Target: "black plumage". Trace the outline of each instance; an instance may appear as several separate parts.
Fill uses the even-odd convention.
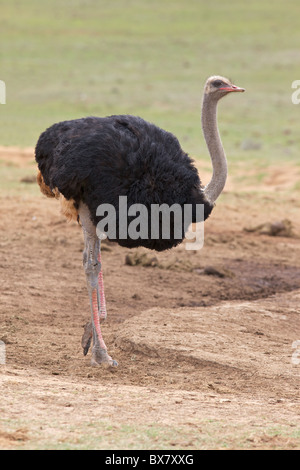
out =
[[[106,203],[114,205],[118,217],[119,205],[119,196],[127,196],[128,207],[136,203],[144,204],[149,211],[149,238],[134,240],[130,238],[122,239],[118,238],[118,225],[116,242],[129,248],[141,246],[160,251],[171,248],[181,242],[187,228],[182,223],[181,238],[175,238],[172,228],[169,239],[162,238],[151,240],[150,229],[150,204],[166,204],[171,207],[175,202],[182,207],[186,204],[204,204],[204,220],[208,217],[213,207],[205,198],[198,173],[191,158],[183,151],[176,137],[172,134],[138,117],[126,115],[103,117],[90,117],[61,122],[53,125],[41,134],[36,146],[36,160],[45,183],[52,191],[55,187],[68,200],[73,199],[77,208],[82,200],[88,207],[93,222],[96,226],[100,219],[96,214],[97,207],[101,204]],[[193,211],[193,223],[197,220]],[[171,227],[173,221],[171,216]]]
[[[213,172],[210,182],[203,188],[193,161],[181,148],[175,136],[140,118],[127,115],[113,116],[104,118],[90,117],[57,123],[41,134],[36,147],[36,159],[40,170],[37,176],[37,181],[43,194],[60,200],[62,213],[68,218],[81,221],[84,239],[83,262],[91,308],[91,322],[86,323],[81,343],[85,355],[92,343],[92,366],[104,364],[114,368],[118,363],[109,355],[103,337],[100,324],[107,316],[103,279],[100,238],[106,218],[105,211],[97,214],[97,209],[104,209],[103,204],[109,204],[106,210],[115,212],[117,222],[122,218],[122,223],[116,225],[116,239],[110,231],[109,236],[123,246],[131,248],[141,246],[160,251],[171,248],[182,242],[189,222],[207,218],[225,185],[227,174],[227,162],[217,126],[217,102],[231,92],[243,92],[243,88],[237,87],[224,77],[212,76],[205,83],[202,106],[202,129],[212,162]],[[168,219],[165,212],[152,224],[152,210],[154,206],[169,208]],[[127,219],[125,229],[129,229],[128,236],[123,238],[124,210]],[[192,212],[188,221],[182,216],[187,206]],[[133,208],[140,212],[140,218],[136,213],[129,217],[127,211]],[[167,218],[170,229],[169,236],[164,229]],[[126,199],[126,208],[120,202],[121,196]],[[170,210],[176,205],[176,215]],[[197,210],[200,204],[204,214]],[[156,233],[151,233],[154,224]],[[102,227],[98,231],[100,219]],[[131,226],[137,228],[131,232]]]

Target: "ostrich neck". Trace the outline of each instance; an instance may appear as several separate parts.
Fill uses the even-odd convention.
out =
[[[214,99],[209,95],[205,94],[203,99],[202,112],[202,126],[203,132],[211,158],[213,170],[212,179],[204,189],[204,193],[209,202],[213,204],[216,200],[224,188],[227,177],[227,162],[225,153],[222,144],[218,129],[217,120],[217,105],[218,101]]]

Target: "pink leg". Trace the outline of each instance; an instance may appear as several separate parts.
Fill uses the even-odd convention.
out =
[[[100,324],[99,307],[100,309],[99,300],[99,291],[97,273],[95,272],[94,276],[94,280],[90,278],[88,273],[88,286],[90,297],[91,308],[92,314],[92,327],[91,331],[93,338],[93,343],[91,364],[93,365],[106,364],[112,366],[118,366],[117,362],[115,361],[108,355],[107,350],[102,334]],[[91,270],[94,270],[95,266],[93,264]]]
[[[101,330],[100,325],[98,310],[98,300],[97,289],[92,290],[92,313],[93,317],[94,325],[99,342],[100,348],[107,350],[105,343],[103,339]]]
[[[84,206],[80,213],[80,217],[83,229],[84,237],[84,241],[83,264],[86,276],[88,292],[90,300],[91,316],[91,321],[85,325],[85,330],[82,339],[82,346],[86,356],[92,340],[93,340],[91,365],[97,365],[104,364],[114,367],[118,365],[109,355],[103,338],[100,326],[100,315],[102,311],[101,307],[102,299],[104,299],[104,291],[99,292],[99,282],[103,284],[103,277],[99,279],[99,275],[101,271],[101,265],[99,257],[100,247],[100,241],[96,234],[96,230],[90,219],[89,213]]]
[[[103,275],[102,266],[101,269],[98,275],[99,292],[100,296],[100,309],[99,313],[100,319],[106,319],[107,315],[106,305],[104,289]],[[99,249],[98,261],[102,264],[101,261],[101,249]]]

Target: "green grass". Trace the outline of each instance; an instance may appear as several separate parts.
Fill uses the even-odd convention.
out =
[[[41,423],[37,421],[30,422],[3,422],[4,427],[12,436],[18,429],[25,438],[11,442],[9,448],[20,450],[32,449],[37,450],[113,450],[117,449],[130,450],[170,450],[243,449],[241,450],[260,448],[273,450],[298,448],[300,435],[298,428],[285,425],[273,427],[269,425],[263,426],[249,426],[245,430],[242,424],[235,424],[217,420],[211,419],[201,421],[197,425],[186,427],[167,426],[153,423],[142,425],[116,423],[112,424],[106,421],[97,421],[88,423],[66,424],[62,426],[57,423]]]
[[[300,78],[298,66],[300,55],[297,45],[300,39],[299,18],[300,6],[298,0],[253,1],[249,2],[215,0],[212,4],[203,0],[168,0],[147,2],[143,0],[51,0],[18,0],[11,2],[0,0],[1,15],[0,20],[0,79],[5,81],[7,89],[6,105],[0,105],[0,145],[33,146],[42,130],[56,121],[90,115],[104,115],[128,113],[140,115],[175,133],[186,151],[196,157],[208,158],[200,128],[200,102],[203,84],[208,75],[216,73],[231,77],[237,84],[246,88],[247,94],[229,97],[220,104],[220,127],[228,156],[232,161],[259,158],[267,164],[273,161],[299,160],[300,135],[298,131],[300,106],[291,103],[291,82]],[[248,151],[240,149],[244,139],[256,139],[262,143],[261,149]]]

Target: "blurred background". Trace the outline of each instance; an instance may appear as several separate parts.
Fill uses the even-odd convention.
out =
[[[212,3],[202,0],[108,0],[10,0],[0,0],[0,79],[6,82],[6,105],[0,105],[0,145],[34,146],[40,133],[53,122],[90,115],[132,114],[140,116],[176,134],[186,152],[197,158],[209,159],[201,133],[200,122],[201,95],[206,78],[214,73],[229,77],[238,85],[246,88],[247,94],[234,96],[220,104],[219,119],[224,145],[231,160],[256,159],[258,166],[285,159],[298,161],[300,105],[292,105],[292,81],[300,78],[300,38],[299,19],[300,5],[297,0],[254,1],[249,2],[216,0]]]

